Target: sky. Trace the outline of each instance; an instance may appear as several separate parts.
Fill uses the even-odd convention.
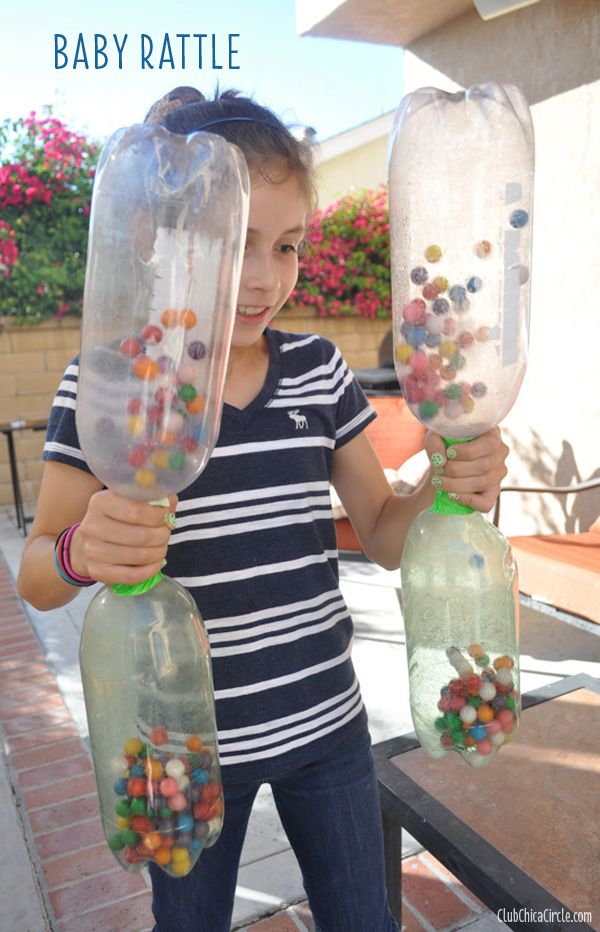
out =
[[[294,0],[103,0],[95,3],[84,0],[23,0],[7,5],[0,34],[0,118],[24,116],[51,103],[56,116],[66,121],[70,128],[103,140],[119,127],[141,121],[152,102],[179,84],[194,85],[210,96],[218,79],[221,86],[232,86],[247,92],[279,114],[286,123],[313,126],[320,141],[398,107],[402,96],[402,50],[397,47],[299,36],[296,30]],[[95,69],[94,35],[106,36],[105,56],[97,59],[105,68]],[[158,67],[166,33],[175,67],[168,60],[168,46],[162,70]],[[202,69],[199,68],[199,41],[193,33],[208,35],[202,42]],[[142,69],[142,42],[148,63],[155,67]],[[122,47],[121,70],[114,36]],[[182,41],[176,33],[191,35]],[[55,55],[55,43],[64,54]],[[185,68],[182,59],[182,43],[185,48]],[[55,33],[66,37],[55,41]],[[77,44],[80,32],[84,43]]]

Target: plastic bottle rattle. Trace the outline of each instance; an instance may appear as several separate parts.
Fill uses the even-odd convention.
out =
[[[127,497],[153,503],[190,485],[208,461],[217,439],[247,221],[249,183],[245,160],[238,149],[217,136],[200,133],[185,137],[156,126],[133,126],[116,132],[102,151],[94,188],[85,290],[76,423],[83,453],[94,474],[110,489]],[[223,812],[209,644],[196,603],[181,585],[161,573],[137,586],[104,586],[88,606],[79,657],[104,832],[115,857],[125,869],[135,871],[152,861],[176,878],[188,874],[203,849],[219,838]]]
[[[391,133],[389,166],[395,365],[404,395],[413,414],[426,426],[443,435],[452,458],[452,444],[473,438],[498,424],[512,407],[525,373],[528,338],[533,163],[533,131],[528,106],[517,88],[487,83],[453,95],[430,87],[418,90],[402,100]],[[434,506],[417,517],[408,534],[401,566],[403,613],[406,627],[411,710],[416,732],[427,754],[437,758],[455,749],[473,766],[485,765],[518,727],[520,704],[517,629],[518,597],[516,569],[507,540],[480,514],[438,491]]]

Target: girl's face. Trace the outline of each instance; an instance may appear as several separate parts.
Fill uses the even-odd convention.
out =
[[[235,348],[249,347],[259,341],[266,326],[270,323],[289,296],[295,285],[298,273],[298,249],[304,235],[307,216],[307,203],[296,176],[291,174],[279,183],[270,182],[251,173],[252,181],[250,195],[248,228],[232,343]]]

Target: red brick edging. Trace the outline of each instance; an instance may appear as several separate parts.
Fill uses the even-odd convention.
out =
[[[51,928],[57,932],[138,932],[152,928],[151,895],[143,875],[126,873],[120,868],[105,841],[98,810],[95,781],[91,761],[16,592],[6,564],[0,556],[0,734],[7,749],[8,768],[31,859]],[[468,925],[481,915],[483,906],[431,855],[424,853],[402,861],[403,929],[407,932],[429,932]],[[245,932],[313,932],[314,924],[307,904],[299,904],[248,926]]]

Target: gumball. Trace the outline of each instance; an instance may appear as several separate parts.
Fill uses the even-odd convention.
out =
[[[496,693],[496,689],[494,685],[488,681],[484,681],[481,686],[479,691],[479,695],[484,702],[490,702],[495,697]]]
[[[499,721],[495,718],[485,726],[485,729],[488,737],[491,737],[501,731],[501,725]]]
[[[429,419],[437,415],[439,411],[439,404],[435,401],[425,401],[421,403],[419,410],[421,418]]]
[[[492,249],[491,243],[486,240],[482,240],[475,245],[474,250],[475,254],[478,258],[483,259],[487,258],[491,255]]]
[[[503,695],[497,694],[494,698],[490,703],[492,708],[495,712],[499,712],[501,710],[506,708],[506,699]]]
[[[477,708],[476,712],[476,716],[479,721],[485,724],[491,722],[494,716],[494,711],[488,704],[483,704]]]
[[[140,354],[143,348],[141,343],[134,337],[122,339],[119,345],[119,351],[125,356],[129,358],[134,358]]]
[[[507,740],[507,736],[501,729],[500,731],[490,735],[490,741],[494,747],[499,747]]]
[[[462,408],[460,402],[452,401],[444,406],[444,413],[447,418],[452,419],[456,419],[460,417],[462,413]]]
[[[148,457],[148,449],[143,445],[139,445],[129,450],[127,456],[127,460],[130,465],[135,468],[138,468],[144,465]]]
[[[433,282],[429,282],[423,286],[422,293],[423,297],[429,300],[433,300],[437,298],[440,292],[439,287]]]
[[[470,731],[470,735],[477,741],[483,740],[486,736],[486,726],[482,724],[478,724],[471,727]]]
[[[206,346],[202,341],[198,340],[190,343],[187,348],[188,355],[195,360],[199,360],[203,358],[206,354]]]
[[[493,749],[493,744],[487,737],[482,740],[477,742],[477,750],[481,755],[487,756],[492,753]]]
[[[421,266],[417,266],[411,270],[410,277],[413,284],[420,285],[424,284],[428,278],[428,273],[426,269]]]
[[[182,760],[178,758],[173,758],[166,763],[165,770],[169,777],[177,778],[182,776],[185,771],[185,766]]]
[[[154,859],[158,865],[164,866],[170,863],[171,859],[171,852],[168,847],[160,846],[154,853]]]
[[[444,298],[437,298],[432,305],[432,309],[435,314],[439,316],[446,314],[450,308],[449,302]]]
[[[194,753],[199,753],[202,749],[202,741],[198,735],[192,735],[187,738],[185,742],[186,748],[190,751]]]
[[[485,326],[480,326],[475,334],[475,339],[479,342],[487,342],[489,339],[489,328]]]
[[[116,820],[117,827],[121,830],[127,829],[129,826],[129,817],[123,816],[118,816]]]
[[[497,713],[496,717],[502,728],[505,733],[512,731],[514,724],[514,718],[513,714],[510,710],[506,709],[502,709]]]
[[[457,337],[457,342],[460,347],[465,348],[470,346],[473,344],[474,340],[473,334],[469,331],[460,331]]]
[[[127,430],[129,434],[135,437],[140,436],[146,431],[146,423],[145,418],[139,415],[133,415],[128,418],[127,423]]]
[[[118,816],[124,817],[128,817],[130,813],[130,805],[129,800],[123,799],[119,800],[115,807],[115,811]]]
[[[160,373],[160,369],[157,362],[144,355],[139,355],[133,360],[132,369],[133,373],[140,379],[146,381],[150,381],[156,378]]]
[[[147,783],[146,779],[139,778],[131,778],[128,780],[127,791],[129,796],[136,797],[146,795]]]
[[[168,734],[166,730],[162,727],[156,727],[151,730],[149,738],[151,743],[156,747],[160,747],[167,743],[168,739]]]
[[[402,364],[408,363],[414,351],[411,347],[406,344],[400,343],[396,348],[395,354],[398,361]]]
[[[177,311],[173,309],[167,309],[162,313],[161,318],[161,322],[165,328],[169,329],[173,329],[178,326],[179,322],[179,315]]]
[[[477,276],[472,276],[467,283],[467,290],[471,293],[475,293],[482,289],[482,280]]]
[[[114,790],[116,794],[122,796],[126,795],[127,791],[127,779],[124,777],[120,777],[114,784]]]
[[[460,711],[466,703],[466,699],[461,696],[452,696],[449,701],[449,710],[455,712],[460,712]]]
[[[156,475],[152,470],[146,469],[138,469],[134,476],[134,482],[142,488],[151,488],[156,482]]]
[[[193,310],[188,308],[181,311],[179,315],[179,323],[186,329],[191,329],[196,325],[197,321],[197,317]]]
[[[154,325],[147,325],[142,332],[142,338],[148,345],[156,345],[161,342],[163,335],[161,329]]]
[[[516,701],[515,697],[511,695],[507,695],[505,698],[506,706],[506,708],[512,711],[515,709],[516,705]]]
[[[181,812],[187,808],[187,800],[183,792],[179,791],[173,795],[169,799],[170,806],[174,812]]]
[[[130,770],[130,777],[144,777],[145,773],[143,765],[136,763]]]
[[[124,845],[128,846],[132,846],[137,844],[139,837],[136,832],[131,829],[126,829],[121,832],[121,839]]]
[[[178,786],[175,778],[171,776],[168,776],[161,781],[159,786],[161,794],[168,799],[173,796],[178,792]],[[171,762],[169,761],[167,768]]]
[[[477,719],[478,715],[477,710],[467,703],[460,711],[459,715],[462,722],[466,724],[470,724],[474,723]]]
[[[440,292],[443,292],[447,290],[449,285],[448,279],[443,276],[436,276],[433,281],[438,287]]]
[[[210,818],[211,810],[211,806],[208,802],[200,801],[194,805],[192,810],[194,818],[201,821],[206,821]]]
[[[157,363],[162,374],[163,373],[174,373],[176,369],[176,364],[175,360],[171,357],[166,355],[162,355],[157,359]]]
[[[169,464],[172,469],[176,470],[180,470],[184,467],[185,463],[185,455],[183,451],[178,450],[172,453],[169,458]]]
[[[452,747],[453,743],[453,738],[448,734],[446,733],[441,735],[440,742],[445,748]]]
[[[423,323],[425,320],[425,314],[426,306],[424,301],[420,299],[415,299],[404,306],[403,313],[403,319],[411,324]]]
[[[483,700],[478,696],[469,695],[467,698],[467,703],[475,708],[477,708],[481,705]]]
[[[447,359],[451,358],[455,355],[457,347],[455,341],[450,340],[446,340],[441,343],[439,348],[439,352],[441,356]]]
[[[451,358],[449,363],[450,367],[456,371],[461,370],[464,366],[466,361],[464,356],[459,353],[455,353]]]
[[[187,403],[191,401],[195,398],[197,393],[195,387],[189,384],[183,384],[179,386],[178,393],[178,397],[183,401]]]
[[[119,832],[112,835],[108,840],[108,844],[112,851],[118,851],[123,849],[125,845],[122,839],[122,833]]]
[[[442,322],[442,333],[447,336],[451,336],[456,332],[457,326],[456,321],[452,318],[447,317]]]
[[[163,470],[167,468],[169,460],[169,455],[166,450],[162,449],[158,449],[152,453],[150,459],[153,466],[157,469]]]
[[[469,397],[462,397],[460,400],[461,407],[465,413],[469,413],[474,410],[475,404],[474,400]]]
[[[130,820],[130,828],[134,831],[140,833],[148,832],[150,827],[150,823],[147,817],[140,815],[132,816]]]
[[[182,812],[177,818],[176,826],[179,831],[186,833],[192,832],[193,828],[194,822],[193,818],[191,814]]]
[[[206,747],[205,746],[199,755],[197,760],[198,766],[207,769],[211,766],[213,759],[213,754],[211,750]]]
[[[136,848],[132,847],[128,847],[124,852],[125,858],[128,863],[135,864],[140,862],[144,858],[141,858],[139,853]]]
[[[467,676],[466,681],[467,690],[470,695],[477,696],[481,687],[482,683],[481,677],[478,674],[472,673]]]
[[[514,665],[514,660],[508,655],[503,655],[498,657],[493,661],[493,665],[496,670],[499,670],[504,668],[508,669],[512,669]]]
[[[453,303],[458,304],[462,303],[466,298],[466,290],[463,286],[457,285],[453,285],[449,290],[449,295],[450,299]]]
[[[155,758],[150,757],[146,759],[144,766],[145,772],[148,778],[154,780],[159,780],[163,774],[163,768],[160,762]]]
[[[518,229],[523,227],[527,225],[529,219],[529,215],[527,211],[521,209],[517,209],[512,212],[510,216],[510,223],[513,228]]]
[[[183,776],[177,778],[178,787],[181,792],[184,792],[190,784],[190,778],[185,774],[181,775]]]
[[[468,652],[472,658],[476,660],[483,655],[483,649],[481,645],[477,643],[469,645]]]
[[[512,676],[510,670],[507,668],[500,668],[497,672],[496,677],[497,683],[507,687],[512,688],[513,684]]]
[[[139,796],[132,799],[130,806],[130,810],[132,815],[140,815],[145,816],[147,813],[147,803],[145,797]]]
[[[472,384],[471,393],[474,398],[479,398],[484,396],[487,392],[487,387],[482,382],[476,382]]]
[[[427,261],[431,263],[435,263],[439,261],[442,256],[442,252],[441,248],[437,245],[429,245],[425,250],[424,254]]]

